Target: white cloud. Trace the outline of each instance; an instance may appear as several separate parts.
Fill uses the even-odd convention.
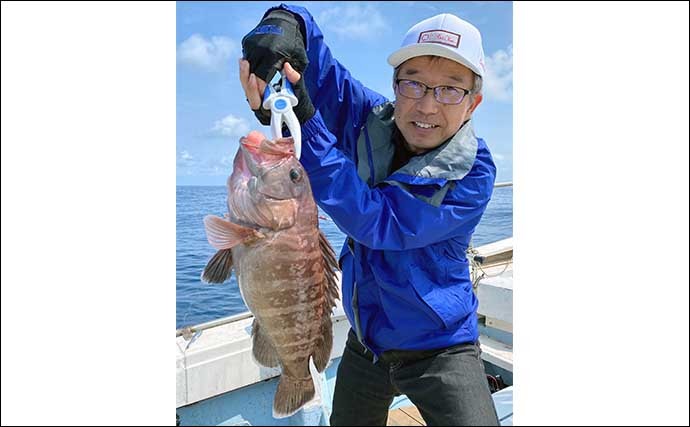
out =
[[[362,5],[358,4],[354,4],[329,9],[322,12],[317,19],[320,26],[329,32],[334,33],[345,39],[364,39],[380,35],[382,33],[390,32],[390,28],[380,12],[373,6],[369,4]]]
[[[249,133],[250,129],[249,125],[245,119],[233,116],[231,113],[229,115],[215,122],[214,126],[211,130],[212,134],[226,137],[237,138],[247,135]]]
[[[494,159],[500,161],[504,160],[505,158],[505,156],[499,153],[492,153]]]
[[[512,100],[513,76],[513,47],[511,43],[506,50],[499,50],[495,52],[490,56],[486,57],[486,72],[483,84],[483,92],[487,99],[501,101],[508,101]]]
[[[229,38],[221,36],[214,36],[209,40],[205,39],[201,34],[194,34],[179,45],[177,52],[177,58],[179,63],[199,68],[206,71],[218,71],[222,69],[223,65],[227,64],[230,58],[237,50],[237,44]]]
[[[183,172],[188,173],[193,170],[194,170],[198,163],[198,161],[186,150],[182,150],[179,154],[177,158],[177,162],[178,174]]]

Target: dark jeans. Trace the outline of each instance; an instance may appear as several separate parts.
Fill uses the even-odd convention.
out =
[[[419,351],[386,351],[376,363],[372,363],[373,355],[360,344],[354,333],[350,330],[344,352],[338,369],[330,424],[334,426],[378,425],[386,426],[389,408],[396,395],[405,394],[418,408],[427,425],[453,425],[499,426],[499,424],[480,354],[479,344],[462,344],[439,350]]]

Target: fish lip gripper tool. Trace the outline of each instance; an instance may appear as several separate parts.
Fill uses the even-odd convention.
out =
[[[263,97],[263,108],[271,112],[271,116],[270,125],[273,138],[276,139],[282,138],[282,123],[286,124],[294,141],[295,151],[295,156],[298,160],[301,155],[301,129],[300,124],[292,108],[298,104],[298,100],[290,83],[284,73],[276,73],[270,84],[266,85]],[[274,82],[279,75],[278,82]]]

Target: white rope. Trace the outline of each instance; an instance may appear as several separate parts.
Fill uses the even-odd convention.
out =
[[[482,268],[481,264],[475,260],[475,256],[480,253],[470,244],[466,252],[469,256],[472,268],[471,271],[471,277],[473,289],[476,291],[479,283],[482,279],[487,278],[499,276],[503,274],[512,263],[512,257],[505,262],[505,266],[501,272],[494,274],[489,274]],[[482,271],[480,276],[478,271]]]

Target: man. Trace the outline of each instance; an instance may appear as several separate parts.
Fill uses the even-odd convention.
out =
[[[484,57],[480,33],[473,25],[446,13],[422,21],[408,31],[401,48],[387,58],[394,69],[395,102],[390,102],[355,79],[332,56],[311,14],[305,8],[281,5],[268,11],[258,26],[243,39],[244,59],[240,60],[240,78],[249,104],[261,122],[268,125],[269,113],[260,107],[263,90],[276,71],[282,69],[294,86],[299,103],[294,111],[302,126],[302,163],[307,171],[317,203],[349,237],[341,252],[343,306],[352,327],[337,375],[331,425],[386,425],[389,406],[396,395],[407,394],[429,425],[499,425],[480,356],[476,312],[478,303],[472,289],[465,251],[492,194],[496,170],[485,142],[474,135],[470,117],[481,101],[481,79],[484,74]]]

